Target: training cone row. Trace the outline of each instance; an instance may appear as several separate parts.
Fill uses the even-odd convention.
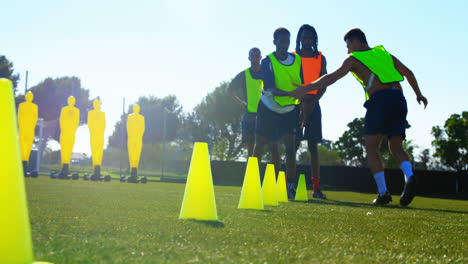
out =
[[[261,185],[260,180],[260,176],[258,164],[258,161],[256,157],[250,157],[248,160],[242,188],[241,195],[238,206],[239,209],[246,209],[263,210],[264,208],[263,198]]]
[[[187,178],[185,191],[181,209],[179,219],[190,219],[206,221],[218,221],[216,205],[213,185],[211,168],[207,143],[196,142],[194,146],[189,170]]]
[[[295,198],[296,201],[308,201],[307,191],[306,187],[306,183],[304,174],[300,174],[300,175],[297,187]]]
[[[278,193],[275,174],[275,169],[273,164],[267,164],[265,175],[263,181],[262,189],[263,199],[263,204],[266,205],[273,206],[277,206],[279,205],[278,200]]]
[[[2,124],[1,136],[3,144],[0,150],[0,167],[3,170],[0,179],[0,263],[47,263],[45,262],[34,262],[34,258],[29,217],[28,213],[24,181],[24,177],[19,145],[15,107],[13,93],[13,89],[11,81],[6,79],[0,79],[0,124]]]
[[[284,171],[280,171],[278,177],[277,181],[278,199],[279,202],[288,202],[287,192],[286,185],[286,179]]]

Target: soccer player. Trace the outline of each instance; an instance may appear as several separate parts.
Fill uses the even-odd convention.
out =
[[[310,156],[311,178],[313,186],[313,198],[326,199],[326,195],[323,194],[320,188],[320,167],[319,160],[318,145],[322,140],[321,110],[319,101],[327,89],[325,89],[311,91],[306,94],[301,101],[301,112],[296,133],[296,152],[302,140],[307,140],[308,149]],[[318,37],[315,28],[307,24],[303,24],[299,30],[296,41],[296,53],[301,56],[303,80],[305,84],[311,83],[327,73],[326,66],[326,59],[318,49]]]
[[[338,69],[331,73],[323,76],[313,83],[304,86],[291,93],[298,98],[302,98],[308,91],[322,89],[334,83],[351,71],[364,88],[366,96],[366,101],[364,106],[367,110],[365,118],[365,125],[364,130],[368,164],[377,184],[379,196],[372,202],[377,205],[385,205],[393,200],[386,188],[383,165],[379,153],[379,149],[384,133],[388,136],[389,149],[394,157],[399,163],[405,176],[405,184],[403,192],[400,198],[400,205],[405,206],[411,203],[415,195],[416,187],[416,180],[412,170],[409,155],[403,150],[402,145],[405,136],[407,105],[400,82],[406,77],[416,95],[416,99],[419,104],[422,102],[426,108],[428,100],[422,95],[413,72],[400,61],[389,53],[381,46],[369,47],[364,33],[356,27],[345,34],[344,39],[347,45],[349,55]]]
[[[248,150],[248,157],[252,157],[255,143],[255,129],[257,110],[263,88],[263,84],[260,65],[261,53],[257,47],[250,49],[248,58],[251,64],[251,67],[246,69],[238,74],[236,76],[231,82],[226,91],[240,106],[245,113],[242,118],[242,139],[245,144],[247,144]],[[243,100],[232,92],[235,90],[240,91],[243,96]]]
[[[263,147],[268,140],[275,150],[272,152],[273,160],[277,176],[280,168],[280,159],[278,149],[278,141],[284,140],[286,148],[286,175],[288,182],[288,197],[292,199],[295,194],[296,175],[295,140],[295,135],[298,121],[299,101],[291,96],[287,93],[296,89],[293,83],[302,83],[301,74],[301,59],[299,55],[287,52],[290,44],[290,32],[285,28],[279,28],[274,31],[273,38],[273,42],[276,47],[276,51],[268,55],[261,63],[261,68],[264,84],[264,90],[258,108],[256,132],[256,143],[254,151],[254,156],[260,160],[263,153]]]

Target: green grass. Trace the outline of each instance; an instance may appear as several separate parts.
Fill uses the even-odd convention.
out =
[[[100,182],[55,180],[45,177],[35,179],[26,179],[27,190],[33,241],[36,259],[58,263],[258,263],[376,263],[441,262],[467,263],[468,259],[468,201],[450,200],[416,197],[410,208],[398,207],[398,196],[394,196],[392,206],[376,207],[369,205],[375,195],[346,192],[325,191],[330,200],[324,201],[313,200],[307,203],[289,202],[278,207],[267,207],[265,211],[243,210],[236,209],[240,193],[240,187],[215,186],[219,223],[178,220],[185,184],[178,184],[151,182],[145,185],[115,182]]]

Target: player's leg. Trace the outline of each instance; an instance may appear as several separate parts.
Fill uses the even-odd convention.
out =
[[[323,194],[320,188],[320,164],[319,159],[318,146],[317,142],[310,140],[308,140],[308,148],[310,155],[310,159],[311,175],[313,190],[313,197],[316,198],[323,199],[327,199],[325,194]]]
[[[255,144],[255,136],[256,118],[256,114],[252,113],[245,113],[243,117],[242,124],[242,136],[243,142],[247,145],[248,157],[252,157]]]
[[[389,136],[389,148],[392,154],[399,164],[405,176],[405,184],[403,192],[400,199],[400,203],[402,206],[406,206],[411,203],[415,195],[416,189],[416,178],[413,174],[412,167],[408,153],[403,148],[403,141],[405,137],[407,109],[407,103],[401,91],[393,91],[389,102],[392,106],[391,117],[391,126]]]
[[[409,162],[410,161],[410,157],[408,153],[403,149],[403,146],[404,136],[398,135],[394,135],[389,137],[388,142],[389,149],[392,155],[397,161],[400,164],[405,161]],[[413,175],[404,175],[408,177],[408,178],[412,176]]]
[[[392,198],[386,187],[384,170],[379,151],[383,135],[388,133],[388,128],[391,124],[388,115],[391,111],[391,104],[388,103],[389,99],[387,90],[383,90],[377,92],[370,96],[369,100],[363,105],[367,109],[364,124],[364,130],[366,146],[368,165],[373,175],[377,185],[379,196],[374,200],[374,204],[379,205],[383,205],[392,201]]]
[[[279,128],[279,135],[285,145],[286,153],[286,174],[287,180],[288,198],[293,199],[295,196],[295,192],[297,184],[296,165],[296,135],[298,126],[299,118],[299,106],[296,106],[294,110],[288,113],[281,115],[280,122],[281,126]]]
[[[379,152],[380,146],[383,136],[382,134],[377,134],[375,135],[365,135],[365,140],[367,155],[368,166],[371,171],[372,175],[373,174],[380,172],[384,170],[382,161]]]
[[[272,156],[272,163],[274,164],[275,170],[275,175],[278,175],[281,165],[281,163],[279,151],[279,145],[278,141],[272,141],[268,144],[270,144],[270,149]]]
[[[264,105],[262,101],[260,101],[258,106],[256,118],[255,131],[255,144],[253,152],[253,156],[258,158],[258,162],[260,163],[264,152],[264,145],[275,140],[272,140],[274,133],[274,127],[275,121],[271,111]]]
[[[296,171],[296,147],[295,134],[288,134],[283,137],[283,141],[285,145],[286,151],[286,175],[288,186],[288,198],[292,200],[295,196],[295,191],[297,186]]]
[[[387,190],[385,179],[383,164],[379,153],[380,145],[382,140],[383,134],[377,134],[375,135],[365,135],[365,139],[367,155],[368,166],[370,169],[373,175],[377,185],[379,194],[377,199],[374,200],[374,204],[379,205],[388,204],[391,200],[391,196]]]
[[[255,142],[253,151],[253,155],[255,158],[256,156],[259,162],[260,162],[264,153],[264,145],[265,145],[267,141],[265,138],[266,137],[261,136],[258,134],[256,134],[255,138]]]
[[[400,203],[402,206],[406,206],[411,203],[414,198],[416,191],[416,179],[413,173],[409,155],[403,148],[403,144],[404,136],[395,135],[388,138],[390,139],[388,141],[390,151],[395,159],[397,160],[404,174],[405,178],[405,185],[400,199]]]
[[[321,192],[320,185],[320,167],[318,147],[318,143],[322,141],[322,135],[321,108],[319,102],[315,103],[312,101],[307,104],[307,116],[304,136],[308,143],[308,148],[310,156],[311,177],[313,189],[313,197],[315,198],[326,199],[326,196]]]
[[[250,144],[249,142],[247,146],[248,150],[248,157],[252,157],[253,153],[253,151],[255,144],[256,143],[252,142]]]

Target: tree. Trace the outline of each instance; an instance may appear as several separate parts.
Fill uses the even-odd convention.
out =
[[[419,157],[419,160],[423,165],[426,170],[429,166],[430,162],[430,150],[428,149],[424,149],[418,157]]]
[[[367,162],[366,157],[364,133],[364,118],[356,118],[348,124],[348,130],[344,132],[342,136],[334,143],[334,147],[338,152],[343,161],[348,165],[361,167],[366,166]],[[380,148],[381,157],[384,167],[391,168],[397,168],[400,166],[390,153],[387,145],[388,140],[387,136],[384,136]],[[411,140],[403,140],[403,148],[409,155],[412,160],[413,158],[413,152],[415,147]],[[407,121],[406,127],[407,129],[411,127]]]
[[[0,56],[0,78],[6,78],[11,80],[13,84],[13,90],[16,95],[18,80],[19,82],[19,74],[14,74],[13,63],[6,58],[5,56],[1,55]]]
[[[230,82],[222,82],[215,90],[204,97],[201,103],[196,106],[193,112],[187,115],[184,124],[184,130],[191,132],[186,135],[189,140],[196,141],[208,142],[211,148],[217,150],[213,154],[214,158],[224,160],[235,160],[246,151],[241,141],[241,126],[242,110],[236,102],[226,95],[225,91]]]
[[[436,126],[433,127],[431,132],[434,137],[432,144],[435,148],[435,152],[433,156],[439,158],[442,164],[458,171],[468,170],[468,111],[464,111],[461,115],[457,114],[452,114],[446,121],[443,128]]]
[[[348,128],[338,140],[333,144],[334,148],[338,151],[339,157],[343,160],[345,164],[349,166],[353,166],[362,167],[366,165],[366,157],[364,135],[364,118],[356,118],[351,122],[347,124]]]
[[[145,118],[145,131],[143,139],[143,143],[153,143],[162,142],[164,125],[163,119],[164,111],[166,112],[166,141],[171,141],[177,138],[179,128],[180,128],[182,120],[182,108],[177,99],[174,95],[170,95],[163,98],[159,98],[152,96],[144,96],[139,98],[136,103],[140,105],[140,112]],[[133,105],[130,105],[125,115],[122,115],[120,120],[115,125],[114,133],[109,138],[109,146],[114,147],[120,147],[122,134],[121,135],[122,124],[124,124],[124,143],[126,144],[127,135],[126,128],[126,119],[128,115],[133,112]]]

